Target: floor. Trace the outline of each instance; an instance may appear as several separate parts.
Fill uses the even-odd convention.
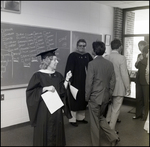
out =
[[[132,119],[132,115],[133,116],[135,112],[135,108],[134,107],[123,104],[121,110],[121,112],[119,118],[121,119],[121,123],[117,123],[116,129],[119,131],[119,136],[121,141],[119,142],[117,146],[149,146],[149,134],[143,129],[144,125],[145,122],[139,119],[135,120]],[[1,129],[1,146],[32,146],[33,136],[33,129],[29,124],[29,122],[26,123]],[[64,120],[66,136],[66,140],[67,144],[66,146],[91,146],[90,129],[89,123],[87,124],[79,124],[79,126],[78,127],[74,127],[69,124],[67,119],[64,115]],[[104,134],[101,136],[101,140],[102,146],[110,146],[110,144]],[[87,107],[86,114],[86,120],[90,121],[89,120],[89,114],[88,109]]]

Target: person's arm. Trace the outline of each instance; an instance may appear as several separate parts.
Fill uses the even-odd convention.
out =
[[[42,97],[41,99],[42,89],[43,89],[40,83],[39,76],[38,78],[37,73],[35,73],[31,78],[27,87],[26,92],[26,100],[29,116],[31,125],[34,126],[36,125],[36,119],[38,111],[39,105],[40,101],[41,103]]]
[[[143,59],[143,55],[141,54],[139,54],[137,58],[137,60],[135,64],[135,66],[138,70],[138,63]]]
[[[48,91],[55,92],[55,87],[53,86],[45,86],[47,87],[43,87],[42,92]]]
[[[125,87],[126,89],[126,95],[130,95],[131,91],[130,90],[130,80],[127,68],[127,63],[125,58],[124,55],[120,65],[121,76]]]
[[[116,82],[116,78],[114,68],[113,66],[112,75],[110,81],[110,85],[109,89],[110,97],[112,96],[115,86]]]
[[[64,83],[65,88],[67,88],[69,81],[69,80],[72,76],[72,74],[70,70],[66,75],[66,77]],[[51,85],[52,86],[47,86],[43,87],[42,92],[48,91],[55,92],[55,87]]]
[[[67,88],[69,81],[69,80],[72,76],[72,74],[70,70],[68,73],[67,71],[66,77],[64,83],[65,88],[67,89]]]
[[[150,70],[146,69],[145,76],[147,84],[149,85],[149,71]]]
[[[75,66],[76,65],[75,60],[75,54],[73,53],[71,53],[68,57],[65,69],[65,73],[64,78],[66,76],[69,71],[71,71],[72,75],[74,72]],[[70,79],[70,84],[72,81],[72,79],[74,75],[73,74],[72,77]],[[66,79],[67,81],[69,80],[67,79]]]
[[[149,51],[148,49],[147,58],[147,63],[145,75],[146,80],[149,86]]]
[[[146,66],[147,66],[147,59],[146,54],[143,54],[143,57],[141,61],[139,62],[142,64]]]
[[[85,100],[88,101],[89,101],[92,88],[93,80],[94,76],[93,67],[90,62],[88,65],[88,66],[86,78],[85,91]]]

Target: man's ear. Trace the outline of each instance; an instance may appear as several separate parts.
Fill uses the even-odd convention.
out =
[[[118,50],[119,53],[122,54],[123,48],[121,45]]]

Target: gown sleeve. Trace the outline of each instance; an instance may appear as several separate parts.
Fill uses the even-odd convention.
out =
[[[88,67],[88,63],[93,60],[93,58],[90,53],[86,53],[88,54],[87,58],[88,56],[88,62],[86,67],[86,71]]]
[[[71,53],[68,57],[66,65],[64,77],[66,77],[67,72],[70,71],[72,71],[70,72],[74,73],[76,63],[75,62],[76,58],[75,60],[75,54],[73,53]],[[72,82],[73,76],[75,75],[72,74],[72,77],[70,78],[70,82]]]
[[[90,55],[92,54],[89,54],[89,61],[92,61],[93,59],[94,58]]]
[[[68,89],[68,86],[66,91],[64,84],[64,79],[62,75],[61,75],[60,90],[60,94],[59,94],[64,104],[63,108],[62,108],[66,117],[69,119],[72,118],[70,107],[69,99],[68,98],[68,93],[67,95],[68,91],[69,87]]]
[[[42,89],[39,78],[36,76],[39,76],[35,73],[31,78],[29,82],[28,86],[26,90],[26,101],[29,115],[29,119],[30,119],[31,126],[35,126],[36,124],[36,118],[38,111],[39,104],[42,98],[41,99]]]

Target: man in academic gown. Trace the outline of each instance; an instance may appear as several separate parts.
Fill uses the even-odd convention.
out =
[[[93,60],[92,56],[87,52],[86,51],[86,44],[87,44],[85,40],[83,39],[79,39],[77,42],[77,47],[76,51],[72,52],[68,57],[66,65],[65,74],[69,71],[73,72],[72,73],[72,76],[70,80],[70,84],[79,90],[78,91],[76,98],[75,100],[72,95],[68,92],[71,111],[72,117],[73,115],[72,119],[69,119],[70,124],[76,127],[78,126],[78,122],[86,124],[87,123],[88,123],[85,119],[85,112],[87,104],[87,103],[85,100],[85,81],[87,68],[89,61]]]

